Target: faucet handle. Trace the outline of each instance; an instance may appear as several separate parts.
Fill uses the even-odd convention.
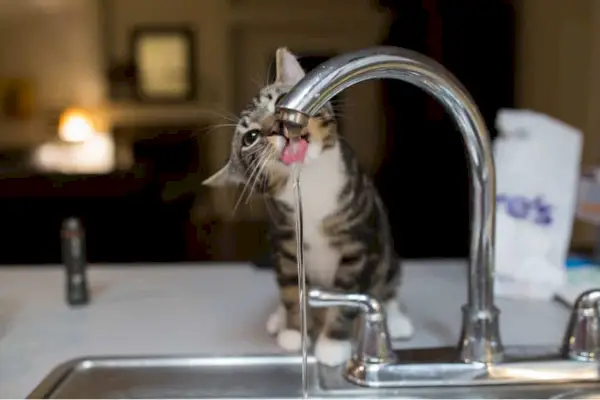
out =
[[[592,289],[582,293],[577,299],[573,307],[570,318],[564,338],[562,351],[564,356],[571,359],[582,361],[596,361],[600,360],[600,356],[598,353],[600,350],[600,314],[599,310],[600,300],[600,289]]]
[[[362,315],[356,346],[354,346],[353,360],[364,363],[377,364],[394,362],[396,358],[392,348],[387,326],[386,314],[383,306],[378,300],[371,296],[359,293],[343,293],[326,291],[319,289],[311,289],[308,293],[308,299],[310,307],[348,307],[357,309],[361,311]]]

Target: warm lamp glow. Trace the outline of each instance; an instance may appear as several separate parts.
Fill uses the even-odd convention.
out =
[[[66,142],[77,143],[86,141],[96,133],[93,122],[90,116],[84,110],[70,109],[61,114],[58,130],[59,138]]]
[[[67,143],[58,140],[51,142],[44,143],[36,148],[32,155],[31,161],[36,168],[43,171],[51,171],[65,173],[95,174],[104,173],[108,173],[115,168],[115,144],[111,135],[104,133],[94,135],[82,142],[78,143]]]

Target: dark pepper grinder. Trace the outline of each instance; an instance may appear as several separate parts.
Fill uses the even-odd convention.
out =
[[[62,256],[62,260],[66,270],[66,298],[69,305],[74,306],[87,304],[89,300],[87,277],[87,262],[86,257],[85,234],[81,222],[76,218],[71,217],[64,220],[61,231]]]

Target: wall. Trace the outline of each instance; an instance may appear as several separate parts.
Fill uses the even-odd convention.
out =
[[[156,106],[139,104],[129,101],[120,101],[112,104],[110,114],[113,121],[164,121],[171,118],[203,118],[215,123],[230,123],[231,116],[238,112],[240,104],[246,104],[255,94],[258,86],[264,84],[269,55],[279,46],[289,46],[295,51],[305,50],[343,52],[377,44],[385,24],[385,15],[368,0],[332,0],[328,2],[317,0],[305,0],[301,2],[286,0],[105,0],[109,57],[121,62],[127,61],[130,56],[130,32],[137,26],[188,25],[196,32],[196,59],[198,100],[187,105],[173,106]],[[348,135],[367,163],[374,160],[379,143],[377,135],[365,135],[364,132],[380,132],[378,125],[379,96],[373,85],[354,90],[355,96],[350,102],[353,108],[348,114],[356,120],[351,125],[357,133]],[[230,135],[224,130],[202,139],[200,152],[212,170],[203,172],[206,177],[222,166],[228,156]],[[196,208],[202,212],[210,208],[224,218],[230,218],[239,192],[211,190],[210,207],[206,203]],[[236,213],[236,218],[262,218],[263,213],[260,207],[242,207]]]
[[[600,120],[597,113],[600,108],[600,79],[597,72],[600,68],[600,2],[587,0],[529,0],[518,2],[518,40],[516,74],[517,107],[531,109],[548,114],[582,130],[584,135],[583,166],[600,161]],[[575,223],[572,242],[574,246],[588,246],[594,239],[593,228],[581,223]]]
[[[39,143],[55,133],[48,124],[53,113],[66,106],[75,105],[94,108],[101,106],[104,100],[104,86],[101,71],[101,57],[98,39],[98,10],[94,0],[65,0],[62,8],[53,12],[46,12],[36,9],[10,14],[11,18],[5,18],[0,25],[0,78],[22,77],[31,79],[34,85],[35,107],[35,116],[29,122],[15,122],[0,119],[0,146],[9,147],[21,147]]]
[[[305,0],[309,3],[292,13],[285,10],[292,2],[268,0],[113,0],[114,18],[111,47],[117,57],[126,57],[129,29],[136,24],[154,24],[160,22],[191,22],[199,31],[198,52],[201,101],[196,104],[173,108],[106,103],[99,21],[99,4],[97,0],[64,0],[65,7],[51,14],[32,11],[12,14],[0,24],[0,77],[24,76],[35,80],[37,101],[35,120],[25,123],[16,123],[0,120],[0,146],[25,146],[42,141],[54,133],[47,125],[49,113],[70,104],[98,108],[99,115],[105,112],[115,121],[134,121],[210,116],[234,108],[233,70],[234,62],[230,48],[234,25],[268,26],[271,21],[278,21],[280,26],[296,26],[306,19],[330,24],[331,10],[338,10],[339,25],[364,26],[369,21],[383,28],[384,19],[365,1],[344,2],[340,0],[325,1]],[[600,70],[600,2],[585,0],[526,0],[518,3],[517,91],[517,105],[549,114],[583,130],[585,135],[583,162],[589,164],[600,159],[600,80],[594,72]],[[593,241],[593,231],[587,226],[576,224],[573,240],[574,245],[584,245]],[[215,165],[221,162],[226,149],[226,141],[217,142],[213,153]],[[203,4],[201,12],[196,11],[199,1]],[[4,8],[1,15],[8,15]]]
[[[91,108],[104,125],[127,123],[151,123],[164,124],[170,121],[199,120],[221,123],[236,110],[241,98],[251,97],[250,92],[240,92],[234,83],[253,80],[257,71],[246,71],[244,65],[252,63],[257,70],[263,67],[252,57],[262,57],[276,45],[309,46],[336,52],[377,44],[385,24],[385,15],[369,0],[294,1],[271,0],[63,0],[63,8],[50,14],[34,7],[23,13],[12,13],[0,30],[0,76],[25,75],[35,80],[37,93],[36,117],[28,123],[0,122],[0,146],[28,146],[44,140],[54,134],[50,115],[69,104]],[[196,62],[199,100],[183,105],[168,106],[138,104],[131,101],[109,101],[106,97],[107,90],[104,76],[106,55],[119,61],[129,61],[130,31],[137,26],[171,25],[190,25],[196,32]],[[350,136],[350,141],[357,141],[360,156],[372,162],[379,144],[376,136],[361,133],[367,131],[378,131],[378,96],[375,89],[353,89],[356,100],[348,101],[353,109],[348,114],[356,120],[351,124],[360,134]],[[204,156],[214,172],[223,163],[228,152],[228,135],[211,135],[202,140]],[[210,203],[219,206],[223,216],[231,214],[231,196],[213,191]],[[0,10],[0,16],[9,14],[10,8]],[[247,44],[257,48],[260,54],[254,54]],[[108,35],[100,34],[103,29],[108,29]],[[279,39],[274,41],[273,30]],[[101,21],[108,23],[100,28]]]

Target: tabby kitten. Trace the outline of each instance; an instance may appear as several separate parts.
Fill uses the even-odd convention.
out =
[[[276,104],[305,74],[296,57],[285,48],[276,50],[276,81],[260,90],[251,103],[241,114],[232,142],[229,160],[223,168],[203,183],[210,186],[233,184],[249,185],[264,198],[270,217],[270,242],[280,293],[280,305],[267,321],[267,331],[276,336],[279,346],[289,351],[299,351],[301,343],[295,231],[295,206],[291,163],[298,162],[302,164],[300,178],[303,207],[305,262],[308,285],[339,291],[368,293],[386,304],[390,334],[394,338],[407,338],[413,334],[412,322],[402,312],[395,296],[401,273],[399,261],[395,254],[387,216],[381,200],[371,181],[360,169],[352,150],[338,135],[336,121],[330,104],[324,106],[320,113],[311,119],[299,140],[289,140],[286,132],[274,118]],[[349,358],[351,350],[350,340],[357,312],[341,308],[310,310],[309,327],[312,339],[316,337],[315,356],[320,362],[331,366],[340,364]]]

